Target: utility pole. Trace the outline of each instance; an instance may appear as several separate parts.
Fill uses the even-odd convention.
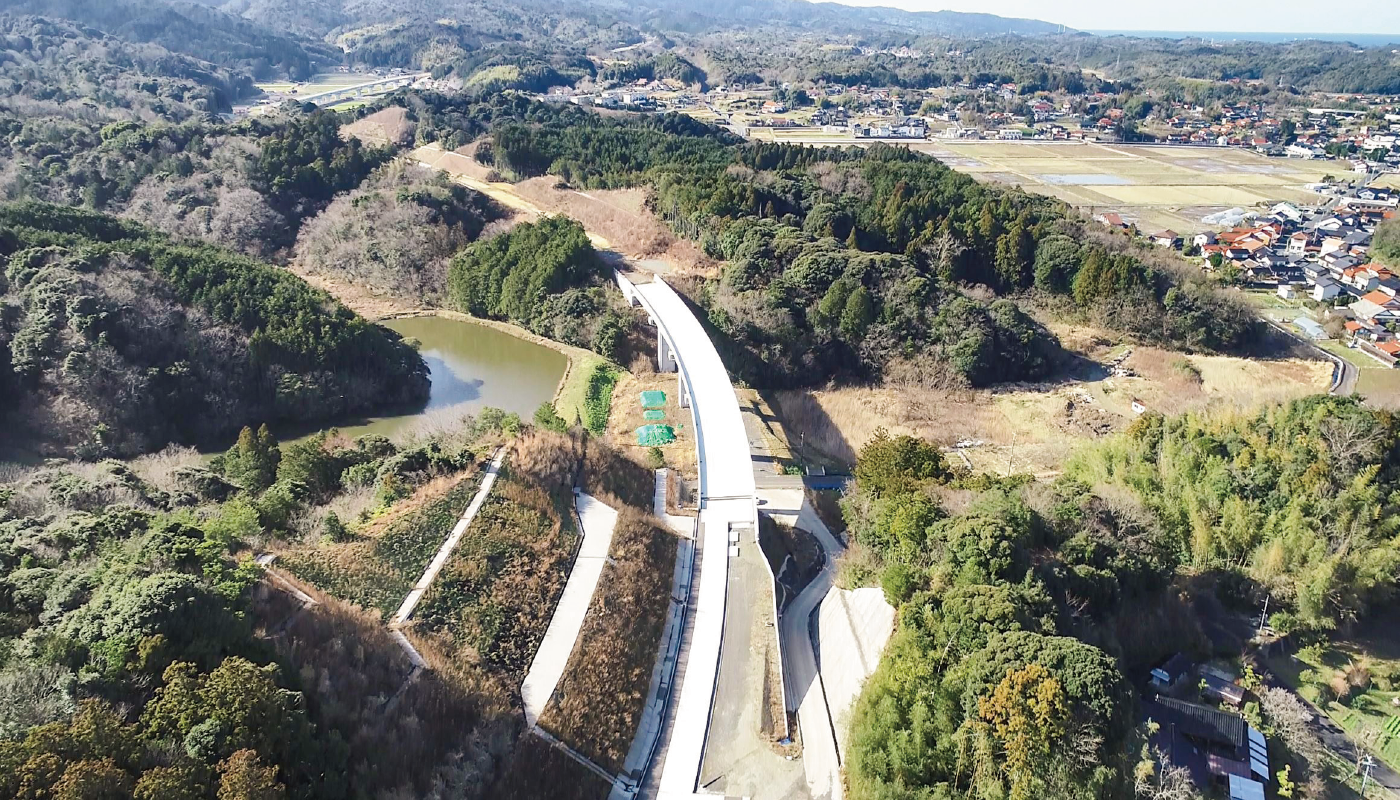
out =
[[[1257,634],[1262,634],[1267,618],[1267,612],[1270,596],[1266,594],[1266,599],[1258,627]]]
[[[1361,787],[1360,794],[1363,799],[1366,797],[1366,791],[1375,761],[1371,755],[1367,754],[1362,761],[1362,766],[1364,767],[1363,778],[1363,782]]]
[[[1016,434],[1013,432],[1008,454],[1008,464],[1006,470],[1007,477],[1012,476],[1012,467],[1014,456],[1014,449]]]

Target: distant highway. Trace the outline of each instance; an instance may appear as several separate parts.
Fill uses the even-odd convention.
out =
[[[410,85],[420,79],[429,77],[432,73],[421,72],[395,76],[352,86],[339,87],[315,94],[297,97],[297,101],[325,105],[334,103],[368,94],[378,94],[393,88]]]

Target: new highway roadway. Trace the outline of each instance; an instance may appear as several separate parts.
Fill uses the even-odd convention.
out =
[[[651,782],[660,798],[684,798],[701,794],[698,784],[709,727],[721,651],[728,580],[728,554],[731,532],[743,532],[751,542],[757,523],[756,490],[748,440],[737,399],[723,363],[702,325],[679,295],[660,279],[634,285],[619,275],[619,286],[643,307],[657,327],[664,362],[672,357],[691,402],[698,461],[700,507],[697,536],[701,555],[696,600],[689,612],[693,617],[684,676],[671,701],[662,750],[652,768],[660,772]]]

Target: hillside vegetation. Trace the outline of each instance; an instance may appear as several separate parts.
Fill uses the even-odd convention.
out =
[[[427,370],[418,354],[393,333],[369,323],[285,271],[211,246],[178,243],[143,227],[89,212],[28,202],[0,208],[0,253],[6,260],[3,288],[6,312],[0,325],[0,384],[15,401],[4,408],[8,419],[45,451],[95,458],[110,454],[134,455],[173,442],[191,443],[231,436],[242,425],[259,422],[324,420],[345,413],[409,405],[427,398]]]
[[[453,141],[490,131],[490,140],[476,149],[476,158],[520,179],[548,173],[590,188],[647,186],[649,207],[680,234],[697,240],[708,254],[728,262],[719,280],[677,283],[708,316],[731,370],[753,385],[771,387],[811,385],[829,380],[893,379],[928,386],[980,385],[1042,378],[1055,366],[1059,343],[1018,308],[1015,300],[1034,292],[1076,316],[1167,346],[1229,352],[1251,346],[1259,327],[1247,309],[1218,291],[1183,263],[1138,249],[1125,237],[1103,234],[1062,202],[980,183],[926,156],[883,144],[843,149],[736,143],[728,134],[679,116],[604,118],[575,109],[500,100],[484,103],[424,96],[405,102],[421,136]]]
[[[156,45],[221,67],[245,72],[258,81],[278,78],[305,79],[321,67],[339,64],[339,54],[329,46],[257,24],[219,10],[211,4],[165,0],[16,0],[7,6],[11,13],[59,17],[77,22],[131,42]]]
[[[374,610],[357,608],[304,584],[317,604],[305,609],[250,558],[274,542],[351,548],[361,536],[409,543],[386,554],[397,564],[435,550],[441,541],[419,546],[422,536],[444,536],[466,501],[454,497],[447,527],[424,532],[422,494],[473,465],[518,424],[498,412],[455,421],[443,431],[397,445],[377,436],[350,441],[332,434],[280,445],[266,430],[245,429],[234,446],[211,462],[183,447],[125,462],[55,464],[0,472],[0,698],[0,797],[293,798],[332,800],[394,796],[429,797],[447,785],[453,798],[493,797],[492,786],[507,779],[519,725],[509,686],[465,663],[445,663],[407,683],[410,665]],[[566,765],[553,765],[553,780],[578,781]]]
[[[1400,565],[1395,526],[1395,419],[1345,398],[1311,397],[1251,415],[1143,416],[1125,433],[1084,451],[1054,484],[1035,484],[1026,477],[997,480],[954,471],[935,446],[910,437],[878,436],[859,453],[855,488],[842,503],[853,546],[843,565],[844,581],[879,584],[899,612],[898,630],[855,707],[848,770],[852,797],[1104,797],[1157,796],[1170,777],[1149,768],[1164,757],[1145,747],[1129,682],[1175,652],[1234,659],[1245,648],[1227,620],[1253,621],[1268,598],[1271,625],[1308,643],[1350,627],[1393,602]],[[1297,729],[1289,704],[1266,692],[1244,712],[1268,736],[1310,798],[1323,796],[1326,781],[1342,780],[1314,735]]]

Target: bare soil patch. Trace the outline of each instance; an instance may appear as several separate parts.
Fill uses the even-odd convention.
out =
[[[1259,360],[1225,356],[1188,355],[1154,348],[1123,346],[1089,328],[1059,332],[1064,345],[1101,364],[1094,378],[1050,384],[1016,386],[982,391],[942,391],[890,386],[847,387],[774,393],[773,401],[794,451],[806,463],[849,469],[857,453],[879,428],[929,439],[947,447],[970,442],[953,461],[977,470],[1053,475],[1075,446],[1124,428],[1137,414],[1132,405],[1169,414],[1205,408],[1249,409],[1327,390],[1332,372],[1329,363],[1295,358]]]
[[[342,136],[356,138],[365,144],[374,146],[391,145],[403,146],[412,143],[415,125],[407,119],[407,109],[400,106],[392,106],[366,116],[352,123],[342,126]]]

